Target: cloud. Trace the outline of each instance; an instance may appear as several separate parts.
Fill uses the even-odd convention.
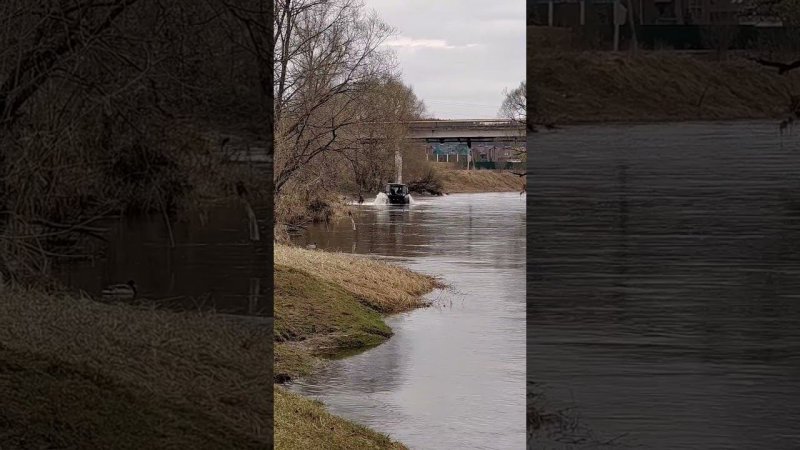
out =
[[[386,46],[408,49],[428,49],[447,50],[471,48],[477,47],[480,45],[472,43],[464,45],[453,45],[442,39],[419,39],[404,37],[399,37],[385,43]]]
[[[402,2],[395,0],[364,0],[365,4],[401,34],[388,38],[389,43],[383,48],[393,50],[404,82],[412,86],[418,97],[426,101],[430,113],[441,118],[495,118],[502,101],[504,88],[513,89],[525,78],[525,2],[518,0],[494,0],[490,2],[483,0],[406,0]]]

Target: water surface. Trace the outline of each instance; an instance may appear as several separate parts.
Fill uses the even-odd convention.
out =
[[[213,310],[226,313],[265,316],[272,317],[272,278],[268,271],[272,250],[272,236],[263,232],[270,229],[266,221],[271,219],[271,213],[263,207],[256,209],[262,239],[256,243],[249,239],[248,218],[242,205],[234,203],[210,208],[202,213],[187,213],[167,226],[162,215],[155,215],[108,220],[100,224],[108,229],[107,243],[103,245],[99,256],[90,260],[66,261],[56,266],[56,275],[69,286],[98,297],[105,286],[116,283],[123,283],[130,279],[136,281],[141,297],[153,300],[165,307],[174,309]]]
[[[528,138],[532,174],[529,178],[528,377],[544,394],[551,409],[566,408],[601,441],[616,438],[628,448],[667,449],[800,449],[800,262],[800,138],[780,135],[775,122],[595,126],[573,127]],[[529,448],[582,448],[539,435]]]
[[[435,306],[392,317],[386,320],[396,334],[385,343],[359,355],[333,362],[314,376],[293,385],[294,389],[323,401],[332,412],[384,433],[414,449],[513,449],[525,446],[524,339],[525,201],[517,192],[496,194],[456,194],[439,198],[417,198],[411,207],[367,205],[357,208],[355,232],[348,220],[330,227],[312,229],[300,242],[315,242],[322,248],[387,257],[414,270],[441,276],[453,289],[431,293]]]

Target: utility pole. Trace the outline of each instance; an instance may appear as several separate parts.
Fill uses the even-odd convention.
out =
[[[633,6],[633,0],[627,0],[628,15],[627,20],[628,20],[631,32],[631,50],[634,55],[638,52],[638,41],[636,33]]]
[[[613,44],[613,51],[615,52],[619,51],[619,22],[618,18],[619,14],[619,6],[620,8],[619,0],[614,0],[613,7],[613,23],[614,27]]]

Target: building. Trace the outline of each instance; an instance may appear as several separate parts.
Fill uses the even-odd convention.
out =
[[[521,149],[512,145],[500,144],[475,144],[471,146],[461,143],[429,144],[427,152],[427,159],[431,161],[452,163],[458,167],[466,168],[468,159],[473,164],[475,168],[490,169],[524,169],[525,164],[519,159]]]

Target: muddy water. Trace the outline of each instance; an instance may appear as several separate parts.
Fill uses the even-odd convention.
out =
[[[591,431],[577,430],[581,436],[594,435],[587,445],[570,445],[576,435],[537,435],[529,448],[592,448],[598,442],[616,439],[610,448],[677,449],[800,449],[800,285],[800,138],[779,135],[776,122],[722,123],[578,127],[533,136],[528,145],[532,170],[528,188],[529,278],[529,381],[535,382],[553,410],[571,408],[570,415]]]
[[[312,378],[293,384],[294,389],[324,402],[332,412],[384,433],[414,449],[516,449],[525,446],[524,402],[525,314],[525,201],[518,193],[453,195],[440,198],[417,198],[412,206],[365,205],[357,208],[355,232],[348,220],[328,228],[315,228],[300,239],[301,243],[314,242],[321,248],[387,257],[414,270],[441,276],[454,289],[431,293],[435,306],[392,317],[387,322],[396,333],[388,342],[358,355],[335,361]]]
[[[263,207],[255,209],[262,231],[261,242],[249,241],[248,219],[243,207],[237,204],[210,208],[202,218],[199,214],[188,214],[168,228],[161,215],[107,221],[99,225],[108,228],[107,243],[102,246],[100,256],[95,259],[59,263],[56,268],[57,276],[70,287],[96,295],[108,284],[125,282],[130,279],[135,281],[142,297],[155,301],[166,308],[215,310],[227,313],[265,316],[272,317],[272,277],[268,270],[272,249],[272,236],[263,232],[269,229],[270,212]],[[170,229],[175,246],[171,246]]]

